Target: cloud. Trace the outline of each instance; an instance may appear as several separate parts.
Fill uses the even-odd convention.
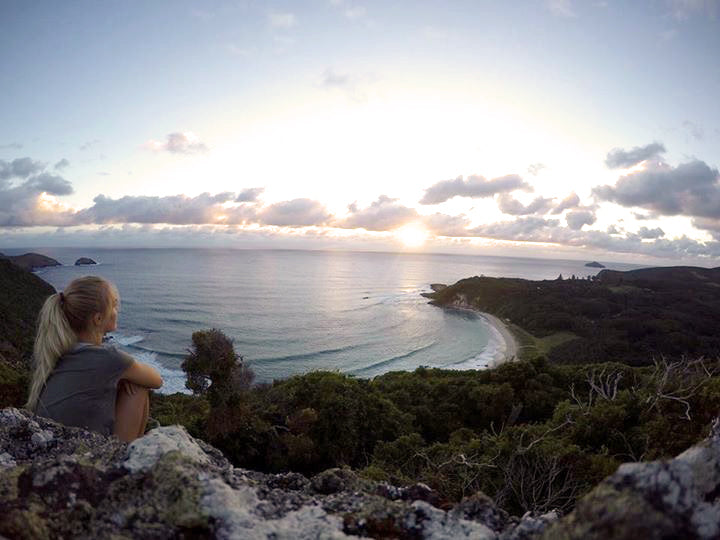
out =
[[[207,21],[213,19],[216,15],[212,12],[200,9],[192,9],[189,14],[195,18]]]
[[[618,168],[628,168],[666,152],[665,147],[660,143],[654,142],[642,147],[635,147],[630,150],[625,150],[618,148],[612,149],[607,155],[605,162],[608,167],[613,169]]]
[[[89,141],[81,145],[79,148],[81,151],[85,151],[89,149],[93,146],[100,142],[100,140],[99,139],[95,139],[90,141]]]
[[[596,216],[593,210],[576,210],[567,213],[565,217],[568,227],[574,230],[581,230],[584,224],[591,225],[596,222]]]
[[[352,6],[354,7],[349,7],[344,10],[345,17],[352,20],[361,18],[366,15],[366,11],[365,7],[361,6]]]
[[[712,235],[715,240],[720,240],[720,219],[704,218],[696,218],[691,221],[693,226],[699,229],[704,230],[708,232]]]
[[[0,180],[7,180],[11,178],[26,178],[45,169],[46,165],[41,162],[33,160],[28,157],[14,159],[12,162],[0,160]]]
[[[258,222],[262,224],[269,225],[294,227],[315,226],[320,226],[325,224],[330,220],[331,215],[322,203],[306,198],[298,198],[292,200],[272,204],[259,211],[257,215]]]
[[[641,226],[637,233],[640,238],[647,239],[652,239],[659,238],[665,236],[664,232],[661,228],[657,227],[657,228],[650,229],[644,226]]]
[[[666,0],[672,16],[679,20],[685,20],[696,14],[704,15],[714,19],[720,11],[720,0]]]
[[[528,205],[524,205],[508,193],[503,193],[498,196],[498,207],[504,214],[517,215],[544,214],[548,212],[552,205],[553,199],[539,196],[532,201]]]
[[[272,12],[268,14],[268,21],[271,27],[276,28],[281,28],[286,29],[291,28],[297,25],[297,20],[294,14],[289,12],[282,13],[280,12]]]
[[[203,193],[195,197],[189,197],[184,195],[162,196],[125,196],[116,200],[101,194],[94,198],[94,205],[77,213],[77,223],[93,223],[98,224],[121,223],[149,223],[194,224],[223,223],[234,220],[223,219],[228,213],[232,214],[232,210],[223,207],[221,203],[230,202],[235,198],[233,193],[227,192],[215,195]]]
[[[329,91],[337,91],[342,92],[352,101],[359,103],[366,102],[369,94],[376,79],[373,75],[356,76],[331,68],[327,68],[322,74],[320,80],[320,86]]]
[[[177,154],[191,154],[207,152],[208,148],[204,143],[200,141],[198,137],[191,132],[176,132],[167,135],[165,142],[150,140],[145,143],[143,147],[156,151],[166,151]]]
[[[66,168],[70,165],[70,163],[67,159],[63,158],[56,163],[55,162],[54,169],[59,170]]]
[[[366,15],[366,8],[360,5],[354,4],[346,0],[330,0],[330,5],[338,9],[342,10],[343,14],[347,19],[354,20],[362,18]]]
[[[73,190],[72,184],[62,177],[43,171],[45,165],[29,158],[21,158],[8,162],[0,160],[0,227],[15,227],[41,225],[49,224],[54,225],[60,225],[68,223],[72,216],[72,212],[56,201],[54,197],[72,194]],[[12,183],[9,179],[19,179],[20,183]]]
[[[643,242],[640,235],[629,235],[624,237],[612,236],[619,232],[616,227],[612,227],[607,232],[595,230],[576,230],[560,226],[558,220],[535,217],[523,217],[514,220],[479,226],[469,231],[473,235],[500,240],[547,243],[553,243],[578,248],[594,248],[613,252],[638,254],[669,258],[706,256],[715,257],[720,256],[720,242],[710,242],[702,243],[685,236],[671,240],[658,238],[650,242]]]
[[[24,146],[20,143],[16,142],[13,142],[9,143],[0,145],[0,149],[22,149],[23,147]]]
[[[438,182],[427,189],[419,204],[431,204],[438,204],[457,196],[476,198],[489,197],[499,193],[508,192],[518,189],[532,191],[531,187],[519,176],[513,174],[489,180],[477,175],[471,175],[464,181],[462,175],[453,180],[445,180]]]
[[[323,74],[321,84],[325,87],[329,88],[338,87],[345,87],[349,85],[351,81],[349,75],[336,72],[331,68],[327,68]]]
[[[633,217],[636,219],[640,221],[657,219],[659,217],[655,214],[645,214],[638,212],[632,212]]]
[[[704,129],[699,125],[692,122],[686,119],[682,124],[682,126],[691,137],[697,141],[700,141],[704,139],[705,135]]]
[[[593,194],[600,199],[616,203],[626,207],[639,207],[659,215],[685,215],[693,217],[720,218],[720,177],[717,169],[711,168],[704,161],[695,160],[673,167],[663,163],[653,165],[644,170],[638,171],[621,177],[614,186],[606,185],[593,188]]]
[[[72,194],[74,190],[71,183],[60,176],[54,175],[47,173],[42,173],[28,179],[23,185],[28,186],[33,190],[39,192],[44,192],[51,195],[57,195],[59,196]]]
[[[529,164],[527,171],[534,176],[537,176],[541,170],[546,168],[544,164],[540,163],[535,163],[530,165]]]
[[[553,14],[557,16],[567,18],[577,17],[573,9],[571,0],[546,0],[545,4],[548,10]]]
[[[421,222],[428,231],[437,236],[454,237],[464,237],[468,235],[467,227],[471,221],[464,215],[454,216],[438,213],[432,214],[421,217]]]
[[[396,199],[381,195],[377,200],[370,204],[367,208],[359,209],[355,203],[351,204],[348,208],[349,212],[348,216],[343,219],[336,221],[333,226],[344,228],[363,228],[370,231],[387,231],[395,229],[411,221],[418,219],[419,215],[415,209],[410,208],[398,203]]]
[[[258,197],[264,192],[264,188],[260,187],[253,188],[248,188],[243,190],[239,193],[235,199],[235,202],[253,202],[257,201]]]
[[[547,241],[547,231],[556,228],[559,224],[559,220],[555,219],[547,219],[533,216],[518,218],[512,221],[499,222],[481,225],[470,230],[469,233],[476,236],[501,239],[529,241],[538,241],[542,242]]]
[[[580,200],[577,194],[573,192],[564,199],[553,209],[551,213],[555,215],[559,214],[568,209],[575,208],[580,204]]]

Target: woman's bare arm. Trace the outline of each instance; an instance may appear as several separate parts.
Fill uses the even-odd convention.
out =
[[[131,383],[148,388],[157,389],[162,387],[164,381],[158,371],[150,365],[138,362],[133,357],[133,360],[129,367],[124,371],[120,378],[128,381]]]

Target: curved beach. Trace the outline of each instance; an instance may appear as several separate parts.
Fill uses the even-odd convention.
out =
[[[501,354],[496,355],[493,364],[488,367],[493,367],[505,362],[510,361],[517,358],[518,344],[514,336],[508,327],[497,317],[485,312],[479,312],[491,325],[504,342],[504,349]]]

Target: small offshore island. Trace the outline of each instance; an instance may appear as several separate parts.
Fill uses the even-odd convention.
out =
[[[80,428],[64,426],[20,408],[27,397],[34,327],[38,310],[55,288],[9,260],[0,260],[0,405],[0,535],[11,538],[90,537],[272,537],[477,538],[490,540],[642,538],[716,538],[720,536],[720,430],[720,358],[720,268],[650,268],[625,272],[603,270],[593,279],[544,280],[472,277],[448,286],[433,283],[429,296],[435,306],[479,310],[504,336],[513,360],[489,369],[459,371],[423,368],[365,379],[320,370],[258,386],[228,337],[216,329],[196,331],[183,366],[192,395],[151,393],[150,415],[155,423],[131,446]]]

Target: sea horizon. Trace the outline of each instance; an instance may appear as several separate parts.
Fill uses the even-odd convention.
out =
[[[360,377],[372,377],[389,371],[412,370],[422,365],[450,369],[479,369],[493,364],[504,351],[504,340],[482,314],[448,310],[429,305],[420,293],[429,291],[430,283],[450,283],[476,275],[533,279],[555,279],[560,274],[584,278],[595,274],[601,269],[585,267],[585,261],[491,256],[340,251],[192,248],[46,248],[42,253],[59,261],[64,266],[40,268],[34,273],[60,290],[76,277],[90,273],[100,275],[116,284],[122,300],[117,331],[112,334],[114,342],[136,357],[160,370],[166,382],[162,392],[186,392],[181,364],[191,346],[192,332],[217,327],[234,340],[236,350],[254,371],[258,382],[268,382],[313,370],[334,370]],[[90,257],[100,263],[96,266],[73,266],[78,257]],[[603,261],[608,267],[624,270],[642,266]]]

